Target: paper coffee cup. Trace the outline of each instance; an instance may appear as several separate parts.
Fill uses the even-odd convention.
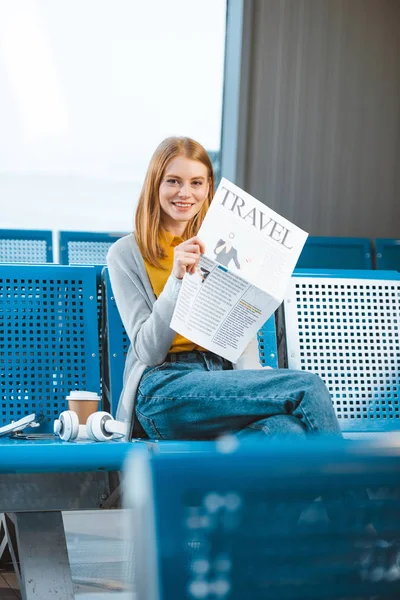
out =
[[[85,425],[88,417],[99,409],[100,396],[96,392],[80,391],[71,391],[70,394],[66,398],[68,402],[68,409],[77,413],[79,424]]]

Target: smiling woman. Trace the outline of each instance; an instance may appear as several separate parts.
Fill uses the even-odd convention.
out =
[[[118,241],[111,247],[107,259],[113,292],[122,320],[131,342],[126,360],[123,390],[117,412],[117,419],[129,422],[137,416],[135,434],[164,439],[210,439],[225,433],[243,432],[263,437],[278,434],[305,435],[309,433],[326,432],[340,437],[340,430],[328,390],[317,376],[300,371],[278,370],[236,370],[230,362],[176,333],[170,326],[183,278],[198,271],[200,257],[205,251],[204,244],[197,234],[213,197],[214,177],[211,162],[205,149],[193,139],[172,137],[163,141],[153,154],[139,199],[134,232]],[[212,315],[203,314],[205,321]]]

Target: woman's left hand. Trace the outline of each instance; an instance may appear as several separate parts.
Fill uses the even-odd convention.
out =
[[[178,279],[182,279],[185,273],[194,273],[200,259],[200,255],[205,252],[205,245],[196,235],[175,247],[174,252],[174,259],[172,272]]]

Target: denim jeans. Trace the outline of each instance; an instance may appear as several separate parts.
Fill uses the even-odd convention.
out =
[[[342,436],[328,390],[318,376],[307,372],[282,369],[274,370],[234,370],[230,362],[210,352],[195,351],[170,354],[161,366],[147,368],[144,372],[138,390],[136,405],[136,414],[146,434],[151,438],[164,439],[184,439],[201,440],[212,439],[226,433],[238,433],[243,436],[254,435],[294,434],[303,436],[308,434],[323,433]]]

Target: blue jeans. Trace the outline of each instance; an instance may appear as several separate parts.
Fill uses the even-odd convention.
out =
[[[318,376],[306,372],[282,369],[274,370],[234,370],[230,362],[210,352],[194,351],[170,354],[162,365],[148,368],[144,371],[138,390],[136,405],[136,414],[146,434],[151,438],[164,439],[185,439],[200,440],[213,439],[224,433],[239,433],[243,436],[254,435],[294,434],[303,436],[312,433],[324,433],[342,436],[328,390]]]

